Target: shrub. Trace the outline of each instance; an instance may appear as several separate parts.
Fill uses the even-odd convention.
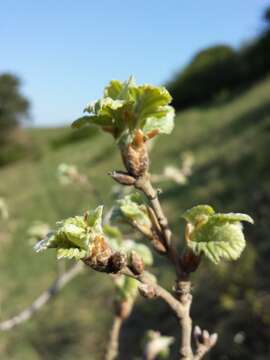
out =
[[[193,58],[191,62],[168,86],[173,98],[173,105],[178,109],[180,109],[210,100],[216,97],[220,93],[224,91],[229,90],[233,87],[239,84],[239,59],[236,51],[227,46],[221,45],[217,46],[211,47],[200,52]]]
[[[73,128],[83,128],[94,124],[102,130],[112,135],[122,157],[125,171],[112,171],[111,175],[114,180],[130,189],[129,193],[117,202],[110,213],[110,220],[114,225],[104,224],[103,215],[103,205],[74,217],[57,222],[55,229],[34,246],[37,252],[55,248],[58,259],[67,258],[82,262],[92,270],[109,274],[117,289],[115,315],[106,360],[112,360],[117,357],[119,336],[122,323],[129,316],[138,293],[149,299],[160,298],[166,302],[178,320],[180,332],[179,360],[200,360],[217,343],[217,333],[212,334],[195,326],[193,333],[196,346],[192,347],[192,323],[190,315],[190,308],[192,303],[191,286],[192,273],[198,270],[201,262],[205,258],[217,266],[223,260],[235,260],[240,257],[246,245],[242,222],[254,223],[247,214],[233,213],[217,213],[210,205],[198,205],[186,211],[182,216],[186,223],[183,243],[181,247],[174,243],[168,220],[159,201],[159,191],[153,187],[149,167],[149,154],[147,144],[153,138],[163,134],[170,134],[174,126],[174,110],[170,104],[171,96],[165,88],[146,85],[137,85],[132,78],[125,82],[114,80],[105,88],[104,95],[101,99],[90,104],[85,110],[89,113],[73,122]],[[168,258],[175,272],[175,283],[170,292],[159,285],[155,276],[145,269],[153,264],[153,257],[149,247],[131,239],[125,239],[122,232],[124,223],[137,230],[157,254]],[[152,334],[150,341],[159,340],[150,346],[152,355],[148,354],[145,359],[153,359],[153,351],[155,355],[168,354],[168,348],[173,339]]]

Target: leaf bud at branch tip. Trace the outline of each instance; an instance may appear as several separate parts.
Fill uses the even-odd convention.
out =
[[[134,177],[125,172],[117,171],[113,171],[108,173],[114,180],[123,185],[131,186],[135,184],[135,180],[136,181]]]
[[[200,263],[201,259],[201,255],[197,255],[190,249],[185,249],[185,250],[181,256],[179,262],[180,260],[180,266],[183,272],[188,274],[192,272],[196,271]]]
[[[149,165],[149,159],[147,147],[143,140],[142,141],[138,140],[138,134],[141,130],[137,130],[133,143],[130,143],[121,147],[121,151],[123,162],[129,174],[137,178],[142,176],[148,171]]]
[[[153,240],[151,242],[152,245],[155,250],[161,255],[165,255],[167,254],[167,250],[166,248],[160,240],[158,236],[153,232]]]
[[[203,340],[206,341],[209,339],[209,335],[210,336],[208,331],[207,330],[203,330],[202,335]]]
[[[218,339],[218,335],[217,333],[213,333],[210,337],[210,343],[211,347],[215,346],[215,343],[216,345]]]
[[[203,345],[204,346],[208,349],[212,348],[217,342],[218,338],[218,334],[216,333],[214,333],[210,335],[208,331],[206,330],[200,330],[202,329],[198,326],[195,326],[194,331],[194,336],[197,346]]]
[[[141,275],[144,270],[144,263],[142,259],[135,251],[131,251],[129,257],[128,266],[132,272],[136,275]]]
[[[199,326],[196,325],[194,328],[194,334],[195,338],[196,338],[201,335],[202,332]]]
[[[126,255],[121,252],[116,251],[110,258],[109,261],[109,272],[113,273],[117,273],[126,266],[127,262]]]

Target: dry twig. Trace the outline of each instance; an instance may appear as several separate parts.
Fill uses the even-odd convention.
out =
[[[7,320],[0,323],[0,331],[7,331],[12,329],[16,326],[28,320],[59,292],[63,287],[79,274],[83,271],[83,265],[80,261],[74,265],[68,270],[56,279],[49,288],[42,293],[32,304],[15,316]]]

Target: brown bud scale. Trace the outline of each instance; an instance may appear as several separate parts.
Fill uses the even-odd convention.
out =
[[[112,251],[110,247],[108,245],[103,236],[99,235],[95,237],[93,246],[91,251],[91,255],[83,260],[85,264],[98,271],[107,271],[108,264],[111,256],[112,255]]]
[[[123,185],[125,185],[130,186],[135,184],[135,178],[127,173],[119,171],[114,171],[108,174],[114,179],[114,180]]]
[[[142,273],[144,270],[144,265],[143,261],[139,255],[134,251],[131,251],[129,258],[129,261],[128,266],[133,273],[133,274],[138,275],[142,274]]]
[[[201,256],[198,256],[191,251],[193,250],[187,249],[186,249],[184,253],[181,255],[180,260],[180,266],[183,272],[188,273],[194,272],[198,267],[200,263],[201,259]]]
[[[116,273],[118,272],[125,267],[127,262],[126,255],[120,252],[116,252],[110,257],[108,267],[108,272],[112,273]]]
[[[146,143],[143,143],[138,146],[137,146],[133,144],[129,144],[125,147],[122,150],[122,156],[124,164],[129,174],[137,178],[144,175],[147,171],[149,167],[149,160],[147,148],[145,144]]]

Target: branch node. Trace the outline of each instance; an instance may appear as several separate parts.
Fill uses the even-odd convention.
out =
[[[148,299],[152,299],[158,296],[157,295],[157,294],[154,287],[148,284],[139,284],[138,290],[139,288],[140,295]]]
[[[210,349],[216,345],[218,338],[218,334],[214,333],[210,335],[208,331],[206,330],[201,330],[200,326],[195,326],[193,334],[194,334],[195,341],[196,345],[197,348],[194,356],[194,360],[199,360],[203,358],[206,353],[210,351]]]

